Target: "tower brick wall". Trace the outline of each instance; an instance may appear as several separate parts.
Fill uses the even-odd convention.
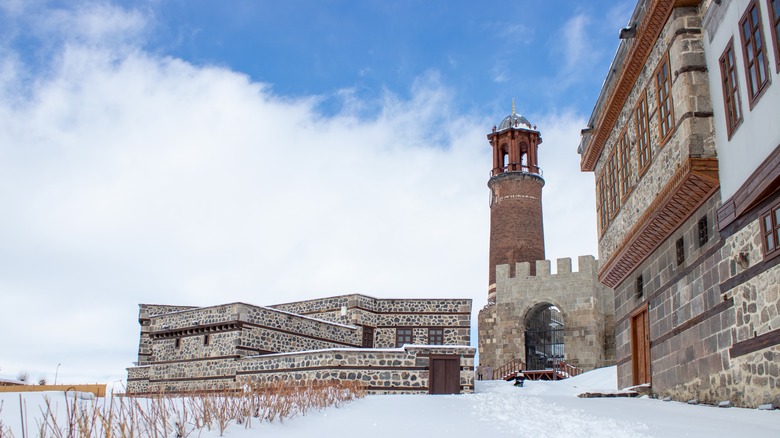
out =
[[[544,260],[545,255],[541,197],[544,180],[536,174],[516,172],[500,174],[490,179],[488,185],[492,191],[489,274],[489,283],[493,291],[496,281],[495,266],[507,264],[514,268],[515,263],[530,262],[534,274],[536,260]]]

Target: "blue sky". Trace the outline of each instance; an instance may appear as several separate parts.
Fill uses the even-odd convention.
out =
[[[264,2],[247,0],[229,2],[223,7],[214,7],[214,1],[173,1],[147,3],[139,8],[153,17],[153,30],[147,37],[144,47],[158,53],[178,57],[196,64],[217,64],[248,75],[252,80],[272,84],[274,92],[286,96],[317,95],[323,97],[322,110],[330,114],[340,109],[342,92],[347,91],[359,99],[376,99],[387,89],[408,99],[411,85],[420,76],[435,74],[445,86],[452,88],[454,103],[463,111],[500,116],[507,111],[509,96],[514,96],[524,111],[541,113],[563,108],[584,112],[591,109],[608,63],[617,44],[616,29],[626,23],[633,4],[627,1],[499,1],[486,4],[470,1],[306,1]],[[138,1],[127,4],[138,7]]]
[[[4,309],[31,309],[5,314],[0,323],[0,344],[0,375],[14,377],[22,371],[52,380],[58,362],[60,381],[121,381],[138,351],[137,303],[208,305],[239,301],[262,305],[347,293],[387,297],[467,297],[480,309],[486,301],[489,217],[487,181],[492,160],[485,136],[511,109],[511,102],[539,128],[544,139],[539,158],[544,174],[545,239],[548,259],[596,253],[593,175],[579,172],[578,142],[618,43],[617,32],[628,21],[633,1],[494,2],[486,6],[475,2],[235,1],[60,2],[0,0],[0,206],[0,293]]]

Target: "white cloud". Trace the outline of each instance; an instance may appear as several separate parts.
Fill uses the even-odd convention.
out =
[[[84,40],[63,44],[50,71],[31,80],[5,73],[0,103],[0,187],[4,213],[0,218],[0,288],[6,310],[0,331],[16,335],[0,337],[0,351],[4,352],[3,374],[25,368],[34,375],[49,373],[61,362],[60,381],[86,378],[119,379],[135,357],[138,339],[137,306],[139,302],[203,305],[240,301],[263,305],[341,293],[363,293],[383,297],[473,297],[477,309],[484,303],[487,279],[488,211],[486,186],[491,160],[485,135],[495,121],[461,113],[451,104],[454,91],[443,86],[433,71],[413,83],[410,100],[387,92],[371,118],[358,117],[366,106],[345,89],[345,110],[331,117],[316,112],[319,96],[295,99],[273,94],[267,85],[252,82],[244,75],[218,67],[197,67],[180,60],[89,43],[107,30],[92,21],[130,18],[125,29],[144,29],[143,19],[134,25],[136,15],[101,6],[89,12],[68,15],[54,27],[87,21]],[[595,252],[594,226],[569,216],[592,208],[592,183],[574,167],[577,131],[585,122],[574,114],[540,116],[537,122],[546,140],[539,158],[546,173],[545,205],[548,254],[566,256]]]
[[[148,22],[149,18],[137,10],[130,10],[106,3],[98,2],[78,5],[71,9],[43,9],[40,14],[36,14],[32,21],[32,29],[39,34],[57,37],[64,36],[70,41],[85,44],[115,47],[119,43],[126,43],[138,40],[143,34]]]

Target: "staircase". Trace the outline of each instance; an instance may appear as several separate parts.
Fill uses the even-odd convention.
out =
[[[518,371],[525,371],[525,364],[522,360],[518,359],[514,359],[503,366],[496,368],[493,372],[493,378],[500,378],[506,380],[511,380],[515,376]]]
[[[513,379],[518,371],[522,371],[525,377],[529,380],[561,380],[579,375],[583,373],[582,369],[569,364],[561,360],[555,361],[551,369],[531,370],[527,370],[524,362],[518,359],[514,359],[508,363],[494,370],[493,375],[494,378],[498,377],[504,380],[509,381]]]

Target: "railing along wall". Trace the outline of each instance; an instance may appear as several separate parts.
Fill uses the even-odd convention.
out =
[[[502,379],[506,378],[509,374],[517,371],[521,371],[525,370],[525,364],[522,360],[518,359],[514,359],[503,366],[496,368],[493,372],[493,378],[498,378]]]

